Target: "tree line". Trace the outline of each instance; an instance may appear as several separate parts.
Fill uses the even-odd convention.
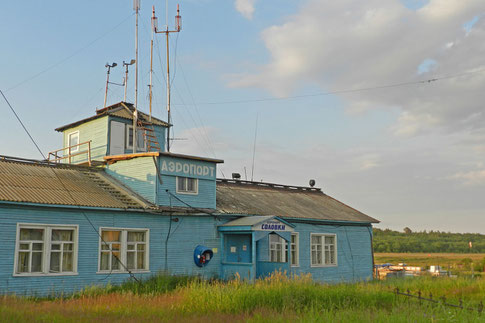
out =
[[[373,229],[373,242],[374,252],[407,253],[421,252],[438,253],[485,253],[485,235],[473,233],[455,233],[435,231],[425,231],[414,232],[410,229],[406,227],[402,232],[395,231],[388,229]]]

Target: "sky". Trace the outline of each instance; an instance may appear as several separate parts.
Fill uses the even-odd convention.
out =
[[[381,221],[379,228],[485,233],[485,2],[481,0],[338,0],[180,0],[182,32],[171,35],[172,111],[175,139],[171,152],[224,159],[217,176],[230,178],[233,172],[241,173],[243,179],[306,186],[311,178],[327,194]],[[110,81],[122,83],[123,77],[122,62],[134,58],[135,18],[131,0],[42,1],[27,0],[0,2],[0,87],[44,153],[61,148],[62,138],[55,128],[92,115],[103,105],[107,63],[117,62],[119,66],[111,70]],[[139,32],[139,109],[148,112],[149,51],[151,6],[155,5],[160,29],[166,24],[166,1],[141,0]],[[5,102],[0,97],[0,155],[38,159],[42,158]],[[154,80],[154,115],[166,121],[165,70],[165,38],[160,34],[155,37]],[[109,89],[108,104],[123,100],[123,88],[112,84]],[[168,0],[168,26],[173,28],[177,2]],[[127,101],[134,102],[134,69],[130,69]]]

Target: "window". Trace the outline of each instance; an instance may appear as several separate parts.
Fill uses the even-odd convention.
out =
[[[311,266],[326,266],[337,265],[336,246],[336,235],[315,234],[311,234]]]
[[[36,274],[74,274],[77,270],[77,226],[50,225],[20,224],[18,226],[16,250],[15,270],[15,274],[21,275]]]
[[[269,234],[269,240],[270,262],[287,262],[288,247],[288,243],[282,238],[276,234]],[[290,248],[291,266],[299,266],[299,242],[298,233],[292,233],[291,235]]]
[[[136,132],[137,140],[137,150],[146,150],[146,144],[145,139],[144,130],[137,128]],[[127,149],[132,149],[133,147],[133,126],[127,124],[126,129],[126,141],[125,145]]]
[[[177,177],[176,191],[177,193],[188,194],[198,194],[198,181],[196,178],[182,177]]]
[[[70,151],[71,153],[76,152],[79,150],[79,146],[75,146],[75,145],[78,145],[79,143],[79,131],[75,131],[77,132],[73,132],[68,135],[68,146],[70,147],[74,146]]]
[[[287,246],[287,244],[285,240],[276,234],[269,234],[269,242],[270,258],[270,262],[286,262]]]
[[[291,266],[295,267],[299,266],[299,237],[298,233],[292,233],[291,235],[290,248],[291,262]]]
[[[128,270],[133,271],[147,271],[149,267],[148,264],[148,240],[149,231],[137,229],[101,229],[100,247],[99,268],[99,272],[112,271],[117,271],[124,272]]]

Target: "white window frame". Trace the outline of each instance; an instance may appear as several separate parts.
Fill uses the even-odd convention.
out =
[[[334,267],[338,266],[338,255],[337,236],[336,234],[322,233],[310,233],[310,251],[309,249],[310,255],[310,266],[313,267]],[[322,237],[321,242],[321,249],[322,255],[321,260],[322,258],[322,263],[320,264],[313,264],[312,247],[312,237],[314,236],[318,236]],[[335,263],[329,264],[325,264],[325,251],[326,247],[325,242],[325,237],[333,237],[334,239],[334,255]]]
[[[130,136],[130,130],[132,133],[133,129],[133,126],[131,125],[126,124],[125,143],[125,148],[128,149],[133,149],[133,142],[130,146],[129,140]],[[137,150],[144,151],[146,151],[147,144],[144,135],[143,138],[143,147],[141,147],[137,145]],[[133,141],[137,143],[139,142],[133,136]],[[143,130],[139,130],[137,129],[137,137],[139,132],[138,131],[145,131]]]
[[[67,135],[67,144],[66,148],[71,146],[71,136],[76,135],[77,135],[78,141],[78,145],[70,150],[71,153],[77,152],[79,151],[80,135],[79,130],[77,131],[72,132]]]
[[[270,262],[281,263],[286,263],[288,262],[287,255],[288,249],[288,245],[287,241],[280,236],[274,233],[270,233],[268,236],[268,242],[269,260]],[[278,251],[276,247],[276,245],[280,245],[281,247],[282,257],[282,261],[273,261],[272,257],[271,256],[271,251]],[[271,236],[276,236],[279,238],[278,242],[271,242]],[[273,243],[275,247],[274,249],[273,247]]]
[[[176,176],[176,193],[180,194],[197,195],[198,195],[199,181],[197,178],[180,176]],[[193,179],[195,182],[195,191],[193,191],[181,190],[179,187],[179,178],[182,178],[186,180],[186,182],[189,180],[187,179]],[[188,187],[187,182],[186,184],[186,187]]]
[[[78,275],[77,267],[78,261],[78,247],[79,225],[48,224],[26,223],[17,223],[16,242],[15,248],[13,276],[63,276]],[[20,229],[44,229],[44,234],[43,239],[42,262],[41,266],[42,272],[27,273],[21,272],[23,273],[18,272],[18,264],[20,248]],[[73,239],[73,270],[68,272],[50,272],[51,243],[52,230],[74,230]]]
[[[291,232],[291,237],[295,237],[295,243],[292,243],[290,237],[290,251],[291,267],[300,267],[299,258],[299,234],[298,232],[293,232],[292,234]],[[294,244],[295,248],[295,251],[296,257],[293,257],[292,255],[291,248]]]
[[[128,232],[145,232],[145,259],[146,269],[130,269],[130,272],[135,273],[145,273],[150,272],[149,256],[150,244],[150,230],[147,228],[129,228],[107,227],[100,227],[98,232],[99,232],[98,260],[98,269],[97,274],[116,273],[126,273],[129,271],[123,266],[127,266],[127,248],[128,242],[127,240]],[[121,233],[120,252],[121,258],[120,260],[122,264],[119,269],[114,270],[112,269],[105,270],[101,270],[101,256],[102,246],[104,243],[101,238],[103,230],[106,231],[120,231]]]

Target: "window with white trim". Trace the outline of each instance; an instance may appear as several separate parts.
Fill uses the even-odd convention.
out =
[[[79,146],[77,146],[79,143],[79,131],[77,131],[75,132],[69,133],[68,138],[68,147],[76,146],[72,148],[70,150],[71,153],[79,151]]]
[[[311,233],[311,266],[328,266],[337,265],[336,240],[336,234],[315,234]]]
[[[149,242],[149,229],[112,229],[104,228],[100,230],[101,237],[100,240],[99,272],[114,271],[124,272],[128,270],[133,271],[145,271],[149,270],[148,258]]]
[[[77,226],[52,225],[18,224],[16,251],[15,255],[16,259],[15,266],[15,274],[24,275],[53,274],[72,274],[77,272],[77,234],[78,230]]]
[[[198,194],[198,179],[194,178],[186,177],[177,177],[176,180],[177,182],[176,187],[176,191],[177,193],[188,194]]]
[[[137,150],[145,151],[146,149],[145,133],[144,130],[137,128],[136,132],[137,142]],[[125,145],[126,149],[132,149],[133,147],[133,126],[129,125],[126,125],[126,137],[125,135],[126,140]]]
[[[281,263],[287,262],[286,256],[287,252],[287,244],[285,240],[278,235],[273,233],[269,235],[269,246],[270,258],[270,262],[283,262]]]
[[[269,254],[270,262],[287,262],[288,248],[288,242],[276,234],[269,234]],[[298,233],[291,233],[290,249],[291,265],[294,267],[299,266],[299,238]]]
[[[291,236],[290,246],[291,266],[295,267],[299,266],[299,234],[297,233],[292,233]]]

